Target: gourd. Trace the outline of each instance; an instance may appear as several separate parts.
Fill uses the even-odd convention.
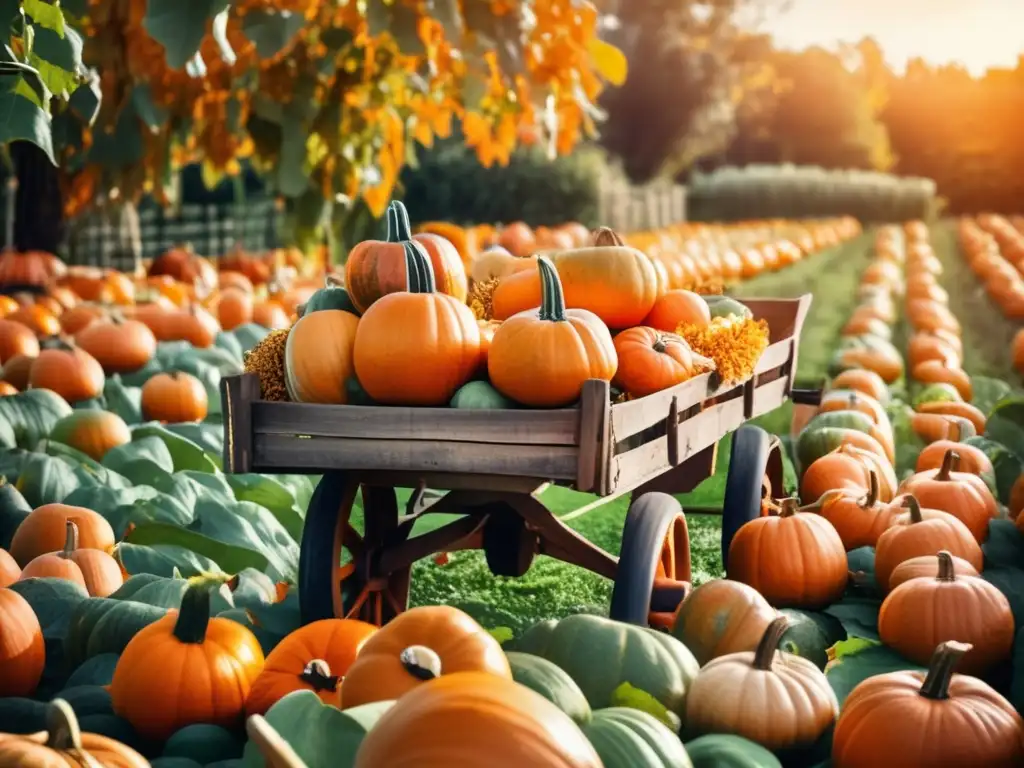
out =
[[[710,318],[737,316],[743,318],[752,318],[754,313],[744,304],[730,297],[722,295],[706,295],[701,297],[707,304],[709,309]]]
[[[511,670],[512,679],[536,692],[553,703],[563,712],[568,715],[579,725],[584,725],[591,720],[592,710],[583,693],[570,676],[555,664],[541,657],[509,650],[506,654]]]
[[[457,390],[450,403],[450,407],[461,409],[507,409],[516,408],[515,403],[505,397],[489,383],[484,381],[470,381]]]
[[[66,537],[64,545],[61,551],[40,555],[28,563],[22,570],[21,579],[51,577],[64,579],[80,584],[91,596],[106,597],[122,585],[123,579],[120,567],[113,557],[102,550],[83,548],[79,548],[79,538],[77,525],[69,519],[66,523]]]
[[[45,648],[41,627],[36,615],[28,601],[15,591],[0,587],[0,625],[3,629],[0,647],[0,697],[28,696],[34,692],[42,676],[45,664]]]
[[[716,579],[698,586],[684,599],[677,612],[672,632],[692,653],[701,666],[718,657],[734,652],[754,650],[767,627],[777,614],[761,594],[751,587],[741,582],[727,579]]]
[[[782,768],[782,764],[771,752],[755,742],[733,734],[709,734],[686,742],[685,747],[693,768]]]
[[[913,494],[921,505],[947,512],[965,524],[979,543],[988,539],[989,522],[998,515],[998,504],[992,493],[982,479],[971,473],[959,471],[960,455],[956,450],[950,449],[946,453],[939,468],[916,473],[904,481],[899,488],[900,493]]]
[[[324,309],[320,311],[304,314],[289,331],[285,346],[284,361],[285,384],[290,400],[300,403],[345,404],[348,400],[346,382],[354,374],[353,351],[359,318],[348,311]]]
[[[359,312],[344,286],[338,278],[333,275],[328,274],[325,279],[325,286],[317,290],[304,304],[301,315],[302,317],[315,312],[329,310],[341,310],[358,316]]]
[[[126,444],[131,441],[131,431],[123,419],[115,413],[104,410],[79,410],[59,420],[50,431],[48,439],[67,445],[85,454],[96,461],[101,461],[106,452],[115,447]]]
[[[815,512],[831,523],[840,537],[846,550],[850,551],[865,546],[875,546],[880,535],[887,529],[898,512],[891,504],[880,501],[878,476],[876,472],[870,470],[869,477],[870,484],[867,493],[863,495],[856,490],[836,490],[827,492],[814,504],[800,508],[802,512]]]
[[[115,544],[114,532],[106,519],[93,510],[81,507],[55,503],[41,506],[32,511],[19,526],[12,539],[9,551],[22,568],[39,555],[61,550],[67,538],[67,521],[73,522],[77,528],[79,546],[111,553]]]
[[[613,707],[596,711],[591,721],[583,726],[583,731],[601,759],[604,768],[687,768],[691,765],[686,750],[675,733],[653,716],[640,710],[624,707]]]

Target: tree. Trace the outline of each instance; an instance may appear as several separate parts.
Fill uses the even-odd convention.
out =
[[[591,4],[577,0],[535,0],[529,4],[499,0],[237,0],[230,2],[163,0],[72,0],[63,10],[82,26],[84,43],[71,52],[66,69],[100,98],[67,130],[55,112],[50,141],[57,141],[67,209],[71,213],[89,204],[100,191],[116,188],[126,198],[149,192],[160,200],[171,173],[188,163],[201,162],[208,183],[239,172],[243,158],[260,171],[276,193],[290,199],[301,226],[316,226],[337,200],[348,206],[360,199],[378,217],[390,199],[401,167],[414,157],[414,144],[430,146],[436,137],[448,136],[456,119],[483,164],[504,163],[523,135],[547,142],[552,153],[564,153],[595,131],[594,105],[606,81],[623,82],[626,64],[618,50],[598,38],[598,12]],[[26,9],[42,5],[56,19],[61,8],[37,0],[22,0]],[[27,138],[43,147],[48,138],[41,134],[4,138]]]

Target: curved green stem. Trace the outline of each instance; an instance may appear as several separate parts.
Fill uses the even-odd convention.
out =
[[[228,581],[228,576],[208,575],[189,579],[189,586],[182,598],[178,616],[172,633],[180,642],[188,644],[202,644],[205,640],[210,614],[211,592],[219,588]]]
[[[394,200],[390,203],[388,209],[388,242],[402,242],[412,240],[411,224],[407,209],[401,201]]]
[[[566,308],[562,285],[555,266],[547,256],[539,256],[537,261],[541,284],[541,298],[540,319],[553,322],[561,322],[566,320],[565,312]]]
[[[406,240],[403,244],[407,277],[407,293],[436,293],[435,277],[430,259],[422,245],[416,241]]]

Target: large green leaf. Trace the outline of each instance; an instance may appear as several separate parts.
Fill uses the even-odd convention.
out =
[[[41,31],[51,32],[59,38],[64,38],[71,29],[67,26],[59,3],[52,4],[41,0],[22,0],[21,5],[25,15],[29,17],[36,28],[36,45],[38,45],[39,35]],[[79,41],[79,51],[82,46]]]
[[[53,439],[44,439],[37,447],[37,451],[63,460],[75,471],[76,475],[86,485],[98,484],[116,489],[124,489],[130,487],[128,480],[116,472],[96,461],[89,456],[72,447]]]
[[[150,35],[165,48],[167,64],[170,68],[180,70],[195,56],[205,35],[208,22],[227,4],[220,0],[194,0],[185,4],[177,0],[148,0],[144,22],[144,27]]]
[[[251,10],[242,18],[242,32],[255,44],[258,55],[262,58],[272,58],[285,49],[292,41],[305,24],[305,17],[300,13],[289,11],[265,10]]]
[[[81,36],[71,27],[64,28],[63,35],[44,27],[36,27],[31,62],[38,69],[41,78],[51,92],[58,97],[67,98],[79,87],[79,75],[83,70],[82,58],[83,42]]]
[[[1024,627],[1024,569],[1017,567],[1000,567],[990,568],[986,567],[980,576],[990,583],[1006,596],[1012,610],[1016,627]]]
[[[185,547],[174,544],[160,544],[144,545],[126,541],[118,545],[118,556],[126,571],[130,574],[146,573],[168,577],[174,576],[176,572],[187,578],[205,573],[224,573],[223,569],[214,561]]]
[[[75,606],[89,597],[83,586],[67,580],[47,577],[26,579],[10,585],[9,589],[18,593],[30,604],[41,626],[45,638],[63,638],[66,634],[70,615]]]
[[[44,454],[30,454],[24,461],[17,479],[16,486],[33,509],[46,504],[61,502],[83,483],[70,465],[60,459]]]
[[[185,438],[199,446],[219,469],[223,469],[224,437],[224,425],[213,421],[205,421],[197,423],[190,422],[169,424],[163,426],[167,431]]]
[[[973,393],[972,402],[983,413],[987,415],[991,413],[997,404],[1012,395],[1013,389],[1008,383],[1002,380],[983,376],[971,376],[971,381]]]
[[[854,687],[868,678],[876,675],[905,670],[916,671],[924,671],[923,667],[916,665],[880,643],[859,638],[838,643],[833,650],[834,660],[829,662],[824,674],[833,688],[841,707]]]
[[[268,565],[267,558],[254,547],[249,548],[234,543],[216,539],[197,530],[161,523],[148,523],[137,527],[126,536],[125,541],[131,544],[148,546],[177,547],[196,554],[216,564],[227,573],[234,573],[248,567],[267,571]],[[182,575],[188,575],[184,569]]]
[[[226,476],[227,483],[232,487],[236,500],[253,502],[271,511],[295,541],[300,541],[305,511],[297,505],[294,492],[271,476],[254,474],[232,474]]]
[[[129,425],[136,424],[142,422],[141,401],[141,388],[126,386],[119,375],[115,374],[107,379],[104,389],[104,399],[108,410],[118,415]]]
[[[217,465],[199,445],[187,438],[170,431],[160,424],[152,423],[147,423],[135,427],[132,431],[132,443],[139,442],[149,438],[156,438],[164,443],[173,462],[172,471],[176,472],[186,470],[201,472],[215,473],[219,471]]]
[[[102,464],[115,470],[132,480],[132,475],[124,470],[139,464],[149,464],[165,473],[172,473],[174,469],[174,460],[166,444],[161,438],[153,436],[145,436],[126,444],[116,447],[107,452],[103,458]]]
[[[985,437],[1000,443],[1024,460],[1024,399],[1016,398],[1009,400],[1005,400],[995,407],[989,416],[986,424]]]
[[[62,418],[72,413],[72,407],[58,395],[50,390],[42,389],[31,389],[27,391],[0,399],[0,448],[22,448],[31,451],[43,438],[47,437],[54,424]],[[0,114],[3,109],[2,99],[0,99]]]
[[[262,567],[254,562],[249,562],[237,568],[224,562],[220,557],[206,553],[232,572],[236,572],[249,565],[265,571],[275,581],[294,583],[297,579],[299,552],[298,544],[270,511],[254,503],[241,501],[225,504],[218,500],[206,497],[198,499],[195,509],[195,520],[192,530],[223,544],[259,555],[266,562]]]
[[[848,596],[826,608],[824,612],[839,620],[851,638],[861,638],[878,641],[878,615],[881,602],[870,597]]]
[[[994,478],[984,478],[990,486],[994,484],[996,495],[1003,504],[1008,503],[1013,485],[1024,471],[1024,460],[1002,444],[983,436],[974,436],[964,440],[965,444],[978,448],[986,455],[992,464],[995,474]]]

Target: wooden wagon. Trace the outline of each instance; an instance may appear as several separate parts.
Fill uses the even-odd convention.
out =
[[[234,473],[299,473],[323,475],[308,508],[301,547],[299,591],[303,622],[349,616],[380,625],[407,608],[412,564],[425,557],[463,549],[483,549],[489,569],[496,575],[522,576],[539,553],[603,574],[614,582],[610,613],[614,619],[665,627],[690,587],[690,555],[686,518],[674,494],[688,492],[714,473],[718,441],[750,419],[778,408],[792,395],[800,330],[812,297],[791,300],[746,300],[746,305],[770,326],[770,343],[747,381],[722,385],[709,373],[643,398],[612,405],[607,381],[588,380],[576,407],[550,410],[479,410],[303,404],[261,401],[258,378],[251,374],[225,378],[221,385],[225,423],[225,470]],[[782,496],[783,465],[779,443],[749,424],[734,435],[723,513],[723,553],[738,526],[762,513],[762,499]],[[544,506],[539,492],[551,483],[608,498],[632,493],[618,558],[583,538]],[[455,520],[415,536],[412,527],[425,515],[456,514]],[[360,533],[350,522],[358,492],[362,494],[364,528]],[[395,488],[415,489],[400,511]]]

